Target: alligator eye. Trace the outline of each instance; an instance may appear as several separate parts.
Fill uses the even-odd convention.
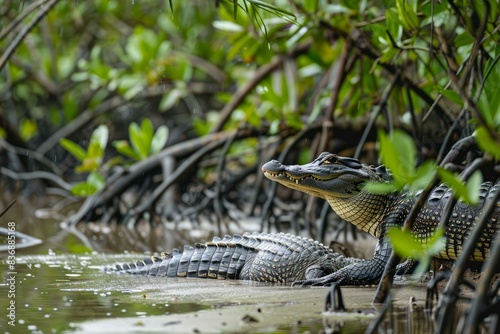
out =
[[[328,156],[321,161],[321,164],[324,165],[334,164],[338,163],[338,157],[336,155],[332,154]]]

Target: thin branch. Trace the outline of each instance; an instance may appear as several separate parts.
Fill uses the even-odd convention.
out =
[[[333,119],[333,114],[338,101],[338,98],[340,93],[340,89],[349,70],[351,70],[346,68],[348,56],[351,49],[351,40],[348,35],[344,42],[344,45],[340,56],[337,62],[336,61],[337,67],[336,65],[337,74],[332,91],[330,102],[326,111],[325,118],[326,122],[331,122]]]
[[[0,59],[0,72],[6,64],[8,60],[12,54],[17,48],[30,31],[35,27],[40,20],[44,18],[47,13],[56,5],[59,0],[52,0],[44,7],[39,11],[32,22],[25,27],[9,45],[5,51]]]
[[[24,61],[20,58],[12,54],[10,60],[13,64],[27,72],[27,74],[42,86],[45,91],[51,94],[55,95],[59,95],[62,91],[61,86],[56,83],[49,78],[41,68],[28,63]]]
[[[84,127],[97,116],[113,109],[116,109],[131,102],[126,100],[123,97],[116,95],[99,104],[95,109],[87,109],[82,112],[74,119],[58,130],[37,148],[37,152],[41,154],[46,154],[51,149],[58,144],[61,138],[65,138],[80,130]],[[147,88],[135,97],[135,100],[152,97],[164,94],[172,86],[163,84],[161,85]],[[208,91],[213,91],[209,84],[197,82],[188,83],[188,89],[194,93],[204,93]]]
[[[382,97],[380,101],[375,108],[375,110],[371,113],[369,121],[366,127],[355,151],[354,158],[358,158],[360,156],[362,149],[375,122],[377,118],[381,111],[385,109],[387,104],[387,101],[391,92],[396,84],[400,78],[400,74],[398,73],[394,75],[390,83],[386,88],[383,93]]]
[[[287,55],[280,55],[273,58],[271,62],[259,68],[254,75],[245,85],[240,87],[233,95],[233,97],[223,108],[220,112],[218,121],[211,132],[215,133],[220,131],[229,118],[232,112],[243,102],[247,95],[251,93],[256,86],[268,75],[277,69],[283,62],[286,56],[291,57],[296,57],[306,52],[309,48],[311,44],[304,44],[298,46]]]
[[[401,67],[386,63],[377,63],[392,74],[401,73],[401,81],[406,85],[428,104],[433,106],[434,99],[430,96],[411,79],[412,78],[407,77]],[[351,35],[353,39],[353,45],[360,50],[362,54],[376,61],[380,58],[379,52],[371,44],[369,39],[364,35],[362,31],[358,29],[351,30]],[[321,20],[319,24],[323,27],[345,38],[347,37],[347,33],[333,26],[328,21]],[[449,120],[453,117],[448,116],[446,111],[440,105],[435,105],[436,110],[440,113],[441,117],[447,115]]]
[[[48,159],[43,155],[35,151],[33,151],[27,148],[19,147],[13,145],[1,138],[0,139],[0,147],[1,147],[20,156],[28,157],[34,159],[49,169],[54,173],[59,176],[63,174],[57,164],[52,161]]]
[[[40,171],[32,172],[28,172],[18,173],[4,167],[0,167],[0,173],[9,177],[16,180],[30,180],[45,179],[50,181],[56,184],[63,189],[67,191],[71,191],[72,186],[64,181],[63,179],[49,172]]]
[[[148,209],[152,207],[164,192],[186,172],[204,156],[210,152],[214,150],[225,142],[230,141],[236,137],[237,133],[238,132],[234,132],[234,134],[228,137],[213,141],[203,146],[194,153],[189,155],[189,157],[170,175],[164,180],[144,202],[130,213],[130,215],[140,215]]]
[[[49,0],[40,0],[30,4],[30,5],[23,10],[20,15],[19,15],[4,28],[1,32],[0,30],[0,40],[4,39],[7,35],[13,31],[24,19],[27,16],[32,12],[42,5],[45,2]]]
[[[76,224],[81,220],[94,208],[101,207],[106,205],[115,198],[121,194],[129,187],[136,182],[139,177],[157,167],[161,165],[161,162],[165,156],[171,156],[180,157],[191,154],[193,151],[198,150],[202,147],[211,144],[212,142],[221,143],[225,142],[235,131],[228,131],[208,135],[201,137],[189,140],[167,147],[155,155],[140,161],[131,166],[126,172],[114,174],[107,180],[106,185],[103,190],[87,198],[77,213],[72,216],[68,219],[68,224]]]
[[[74,119],[58,130],[46,140],[37,148],[37,152],[44,155],[51,149],[58,144],[61,138],[69,137],[72,134],[80,130],[90,122],[94,118],[98,115],[110,110],[115,109],[125,104],[130,103],[119,96],[113,96],[100,104],[94,109],[87,109],[81,113]]]

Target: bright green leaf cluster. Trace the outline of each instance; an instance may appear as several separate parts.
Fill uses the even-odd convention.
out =
[[[481,172],[479,171],[474,172],[466,183],[463,182],[460,177],[449,171],[443,168],[439,167],[437,169],[438,174],[442,181],[448,184],[453,190],[455,196],[466,203],[473,205],[477,204],[479,201],[479,188],[483,180]]]
[[[137,123],[133,122],[129,125],[129,135],[130,143],[125,140],[114,141],[113,145],[118,152],[136,161],[142,160],[150,156],[158,153],[165,145],[168,139],[168,128],[163,125],[159,127],[155,134],[151,120],[146,118],[142,121],[140,127]]]
[[[76,168],[76,172],[80,173],[87,172],[92,172],[97,170],[102,166],[104,154],[108,139],[108,129],[105,125],[101,125],[95,129],[91,136],[87,150],[86,150],[76,143],[68,139],[64,138],[60,140],[60,145],[64,148],[78,160],[82,164]]]
[[[443,89],[437,85],[436,90],[446,98],[451,101],[458,105],[463,107],[464,103],[462,99],[458,93],[452,90],[448,89]]]
[[[485,152],[489,154],[496,159],[500,161],[500,142],[491,137],[487,130],[483,127],[479,127],[476,131],[476,135],[478,146]]]
[[[443,229],[439,228],[426,240],[419,240],[414,237],[410,231],[405,231],[398,227],[394,227],[388,230],[388,237],[396,253],[404,258],[410,258],[419,261],[419,264],[415,272],[415,276],[425,272],[429,266],[431,257],[438,255],[445,247],[446,241]]]
[[[493,129],[498,129],[500,126],[500,85],[499,81],[500,75],[500,66],[498,62],[498,56],[500,53],[500,46],[497,42],[494,52],[496,55],[496,60],[489,59],[483,73],[485,82],[483,90],[479,100],[479,105],[481,113],[488,126]]]
[[[108,140],[108,128],[104,125],[100,125],[92,133],[87,150],[71,140],[64,138],[60,140],[60,144],[81,163],[75,170],[79,173],[90,172],[85,182],[81,182],[74,185],[71,190],[72,194],[79,196],[90,196],[103,188],[105,184],[104,178],[99,171],[103,164],[104,155]]]
[[[400,21],[405,29],[410,30],[417,29],[419,26],[419,22],[418,17],[416,11],[416,6],[418,1],[414,0],[410,2],[414,5],[409,4],[407,0],[396,0],[396,6],[398,14]]]
[[[76,196],[86,197],[94,194],[98,191],[104,188],[105,184],[105,180],[103,176],[96,172],[90,172],[85,182],[80,182],[75,184],[71,189],[71,193]]]
[[[161,101],[159,105],[159,110],[163,112],[168,110],[174,107],[184,97],[189,94],[189,92],[184,81],[178,81],[175,83],[175,87],[165,94],[163,96]]]
[[[32,119],[23,118],[22,120],[21,118],[20,130],[20,134],[23,140],[27,141],[28,140],[38,133],[38,127],[36,121]]]
[[[380,158],[385,165],[391,172],[393,176],[392,182],[386,183],[377,183],[371,182],[367,184],[367,190],[376,193],[386,193],[402,189],[407,186],[412,190],[416,190],[424,188],[433,178],[436,166],[434,161],[427,161],[418,168],[416,168],[416,162],[417,154],[414,141],[409,135],[404,132],[396,129],[392,134],[386,135],[383,131],[379,131],[378,135],[380,147]]]

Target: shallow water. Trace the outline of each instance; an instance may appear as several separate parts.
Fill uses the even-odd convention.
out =
[[[15,222],[16,230],[26,233],[43,240],[43,243],[29,248],[16,250],[14,267],[9,268],[7,253],[0,253],[0,332],[17,333],[154,333],[217,333],[221,332],[276,333],[362,333],[376,315],[371,303],[375,291],[374,287],[346,287],[342,289],[347,312],[326,315],[322,313],[327,288],[293,288],[281,285],[269,285],[252,282],[175,278],[144,277],[102,272],[103,265],[135,261],[148,255],[143,251],[168,250],[196,240],[208,240],[216,232],[207,225],[193,229],[191,224],[152,228],[148,224],[136,230],[88,223],[76,232],[63,229],[59,218],[41,219],[35,208],[48,207],[47,202],[25,204],[16,203],[1,219],[3,228],[10,222]],[[425,295],[423,287],[396,290],[395,307],[381,327],[385,331],[413,333],[429,332],[432,325],[422,307]],[[244,226],[237,226],[231,231],[259,229],[247,221]],[[408,302],[411,295],[417,299],[418,306],[412,312]],[[16,304],[12,312],[13,324],[9,318],[11,301]],[[140,254],[123,253],[126,249]]]
[[[360,333],[374,318],[374,310],[369,306],[375,288],[342,288],[348,312],[327,315],[323,315],[322,311],[326,288],[292,288],[288,286],[262,284],[251,282],[177,278],[145,277],[102,272],[102,265],[110,263],[132,261],[142,256],[135,254],[107,255],[62,255],[20,255],[15,266],[16,274],[10,275],[7,263],[3,262],[0,267],[4,279],[0,287],[0,308],[5,313],[0,320],[0,332],[21,333],[35,332],[52,333],[68,332],[87,333],[175,332],[179,333],[214,332],[231,332],[314,333],[321,332]],[[384,325],[415,333],[421,332],[422,326],[429,330],[425,314],[420,308],[408,317],[406,303],[410,294],[423,301],[423,290],[399,289],[395,299],[398,306],[393,313],[391,322]],[[9,325],[8,308],[11,300],[15,301],[15,326]],[[11,276],[16,280],[12,291],[10,281],[6,280]],[[8,298],[9,291],[15,293],[15,297]]]

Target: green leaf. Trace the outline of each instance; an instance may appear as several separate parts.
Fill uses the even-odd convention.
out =
[[[88,175],[87,179],[87,183],[92,186],[94,186],[96,190],[100,190],[104,188],[105,185],[105,181],[104,176],[96,172],[92,172]]]
[[[308,0],[303,2],[304,8],[307,12],[314,12],[317,10],[318,4],[318,0]]]
[[[100,158],[96,157],[87,157],[83,160],[81,165],[75,168],[75,171],[78,173],[91,172],[96,170],[100,167],[101,163],[102,162]]]
[[[468,204],[473,205],[477,204],[479,199],[479,187],[482,181],[482,177],[479,171],[476,171],[469,179],[467,183],[464,183],[458,176],[447,170],[441,167],[437,167],[438,174],[442,181],[446,183],[449,187],[453,189],[455,197],[458,198]]]
[[[417,15],[413,8],[407,3],[407,0],[396,0],[396,6],[400,20],[405,29],[412,30],[418,28],[419,24],[418,16]]]
[[[475,40],[467,30],[464,30],[464,31],[456,36],[454,40],[455,45],[457,48],[460,47],[468,45],[471,45]]]
[[[425,161],[417,170],[414,180],[411,182],[410,189],[416,191],[424,188],[431,182],[434,177],[436,169],[436,163],[432,160]]]
[[[132,146],[135,151],[141,158],[142,159],[148,156],[149,152],[149,145],[145,144],[143,140],[142,131],[138,124],[134,122],[132,122],[129,126],[129,133],[130,141]]]
[[[401,189],[396,184],[392,182],[388,183],[374,182],[370,181],[365,184],[365,188],[368,192],[376,194],[386,194]]]
[[[169,131],[167,127],[163,125],[157,129],[157,130],[152,140],[150,153],[152,154],[156,154],[163,149],[168,139]]]
[[[103,152],[105,148],[106,148],[109,135],[109,133],[108,128],[104,125],[99,125],[93,132],[91,136],[90,143],[97,143],[102,150]]]
[[[419,277],[427,271],[430,265],[430,257],[423,257],[419,259],[419,263],[416,268],[412,275],[414,277]]]
[[[483,127],[479,127],[476,131],[476,135],[478,146],[485,152],[489,154],[497,160],[500,160],[500,143],[496,141],[492,138],[491,137],[487,130]]]
[[[427,270],[431,257],[440,253],[446,247],[446,240],[443,229],[438,228],[428,240],[419,240],[414,237],[410,231],[404,231],[398,227],[389,228],[388,235],[389,239],[394,248],[394,251],[402,257],[407,258],[411,258],[419,261],[419,265],[413,274],[419,276]]]
[[[380,156],[382,161],[389,169],[393,169],[397,170],[399,163],[396,149],[394,145],[388,136],[383,131],[379,131],[378,137],[380,144]]]
[[[400,50],[391,45],[389,46],[383,50],[383,52],[380,58],[380,62],[385,63],[389,63],[393,61],[397,57],[400,52]]]
[[[115,141],[114,140],[113,145],[117,151],[121,154],[138,161],[141,160],[141,156],[135,151],[131,148],[128,142],[124,140],[118,140],[120,141]]]
[[[288,125],[292,128],[299,130],[302,129],[303,125],[304,125],[303,122],[300,117],[300,114],[296,112],[291,112],[293,111],[289,112],[286,112],[284,115],[285,120]]]
[[[60,145],[64,148],[71,154],[79,161],[81,162],[86,158],[87,154],[87,152],[80,146],[74,142],[68,139],[64,138],[60,139]]]
[[[63,104],[63,109],[64,115],[67,121],[74,119],[77,116],[78,112],[78,106],[77,101],[69,94],[71,93],[67,93],[64,95]]]
[[[402,29],[400,29],[401,25],[398,15],[398,14],[395,8],[390,8],[385,11],[385,17],[386,27],[387,29],[390,33],[392,37],[396,39],[397,43],[398,41],[399,43],[402,32]]]
[[[437,171],[440,178],[445,183],[454,190],[459,197],[463,197],[467,196],[467,190],[461,179],[459,178],[451,172],[441,167],[437,167]]]
[[[383,131],[379,131],[380,153],[382,161],[391,171],[394,177],[395,183],[401,187],[411,182],[415,174],[416,149],[412,138],[401,130],[396,130],[388,137]]]
[[[103,171],[107,171],[113,167],[116,166],[121,165],[121,166],[125,165],[124,160],[122,156],[115,156],[107,160],[101,167],[101,168]]]
[[[500,125],[500,83],[498,79],[500,76],[500,67],[498,62],[498,58],[494,59],[489,59],[486,64],[484,71],[484,89],[481,94],[480,99],[480,111],[489,127],[493,128],[498,128]],[[498,44],[495,48],[495,53],[496,55],[500,54],[500,47]]]
[[[187,92],[185,89],[173,88],[175,89],[170,90],[167,94],[163,95],[159,105],[159,110],[163,112],[168,110],[174,107],[182,98],[186,96]]]
[[[478,204],[479,200],[479,190],[480,186],[483,181],[483,179],[482,175],[480,171],[475,171],[470,177],[466,183],[467,195],[468,201],[471,205],[475,205]]]
[[[438,90],[440,94],[441,94],[446,98],[451,101],[460,106],[463,106],[464,104],[463,100],[462,99],[458,93],[453,90],[447,90],[441,89],[439,88]]]
[[[143,141],[149,146],[153,138],[154,134],[154,129],[151,120],[148,118],[144,118],[142,122],[141,123],[141,130]],[[149,154],[149,149],[148,152]]]
[[[415,259],[419,259],[424,253],[424,249],[422,243],[415,239],[412,235],[410,231],[404,231],[399,227],[394,227],[389,229],[388,233],[387,233],[396,253],[403,257],[407,257]]]
[[[214,28],[218,29],[219,30],[231,32],[239,32],[244,31],[244,28],[241,26],[235,23],[230,21],[225,21],[217,20],[212,23]]]
[[[87,158],[100,159],[102,158],[104,154],[104,150],[103,149],[97,141],[91,141],[87,149]]]
[[[22,139],[26,141],[33,137],[33,136],[37,134],[38,130],[38,128],[37,124],[35,120],[26,118],[22,118],[20,124],[20,135]]]
[[[87,182],[82,182],[75,184],[71,189],[71,193],[76,196],[86,197],[94,194],[97,190],[97,189],[94,185],[90,184]]]

